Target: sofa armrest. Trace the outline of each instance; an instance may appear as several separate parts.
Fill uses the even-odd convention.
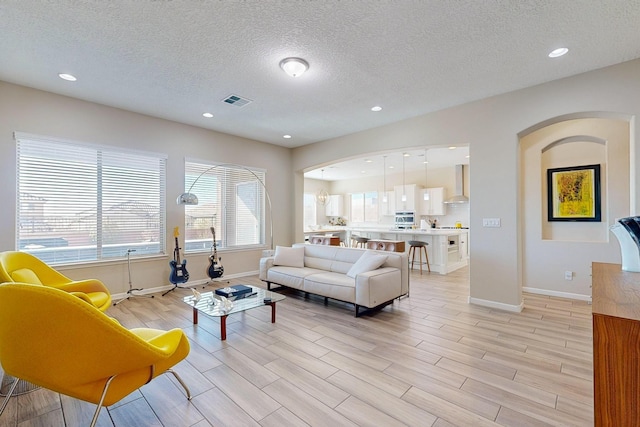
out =
[[[371,308],[392,300],[402,295],[402,278],[400,269],[392,267],[386,267],[359,274],[355,277],[355,303],[358,305]]]
[[[267,273],[270,268],[273,267],[274,263],[274,257],[265,257],[260,259],[259,278],[264,281],[268,280],[267,279]]]

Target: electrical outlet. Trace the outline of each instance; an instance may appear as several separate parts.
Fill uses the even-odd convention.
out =
[[[565,272],[564,276],[565,280],[571,281],[573,278],[573,272],[571,271],[565,271]]]
[[[501,227],[501,219],[499,218],[483,218],[483,227],[489,227],[496,228]]]

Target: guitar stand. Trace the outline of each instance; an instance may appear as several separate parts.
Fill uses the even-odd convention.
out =
[[[183,287],[179,286],[176,284],[174,284],[172,288],[163,293],[162,296],[164,296],[169,293],[173,291],[177,288],[184,289],[190,289],[190,287]]]
[[[137,291],[141,291],[144,289],[138,288],[133,288],[132,285],[131,275],[130,262],[130,253],[135,251],[135,249],[127,249],[127,265],[128,269],[129,287],[128,291],[126,292],[127,296],[117,302],[113,303],[114,306],[122,302],[131,298],[154,298],[154,295],[136,295],[132,292]]]

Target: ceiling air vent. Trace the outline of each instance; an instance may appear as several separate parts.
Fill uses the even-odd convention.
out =
[[[231,94],[222,101],[225,103],[239,107],[242,107],[252,102],[252,100],[235,95]]]

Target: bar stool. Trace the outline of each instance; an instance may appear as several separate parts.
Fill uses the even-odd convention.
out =
[[[422,256],[423,250],[424,252],[429,273],[431,271],[429,261],[428,254],[426,248],[428,244],[427,242],[412,240],[408,242],[409,246],[409,254],[411,267],[412,271],[415,260],[415,254],[416,248],[418,249],[420,261],[419,260],[420,269],[420,273],[422,276],[422,263],[423,265]]]
[[[351,237],[352,243],[352,247],[358,248],[357,247],[365,248],[367,243],[369,239],[365,237],[359,236],[353,236]]]

